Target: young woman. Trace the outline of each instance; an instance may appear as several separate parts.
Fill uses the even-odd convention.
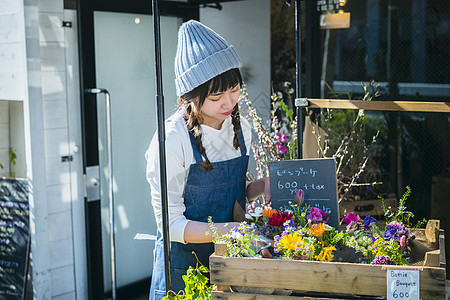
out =
[[[213,252],[212,236],[204,234],[209,230],[207,220],[210,215],[219,230],[224,233],[239,224],[233,220],[233,209],[235,205],[245,209],[245,203],[265,194],[266,201],[270,201],[269,178],[260,179],[250,183],[246,183],[246,173],[248,165],[248,153],[251,140],[251,128],[246,120],[240,118],[238,101],[242,84],[242,80],[239,68],[243,64],[233,47],[211,29],[196,21],[191,20],[180,27],[178,35],[178,46],[175,61],[176,87],[180,108],[166,122],[166,152],[170,247],[172,290],[176,293],[184,288],[182,277],[190,266],[196,267],[197,259],[192,253],[193,250],[202,264],[209,267],[209,257]],[[147,161],[147,178],[151,186],[152,202],[158,228],[158,237],[155,248],[150,299],[160,299],[165,295],[164,254],[162,238],[162,212],[160,194],[160,180],[158,142],[155,134],[146,155]]]

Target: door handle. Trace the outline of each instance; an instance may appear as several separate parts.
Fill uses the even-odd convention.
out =
[[[112,300],[116,300],[116,277],[115,254],[115,242],[114,221],[115,215],[114,211],[113,178],[112,151],[112,143],[111,120],[111,105],[110,96],[109,92],[105,89],[97,88],[88,88],[90,89],[85,89],[85,93],[92,94],[98,94],[102,93],[105,94],[106,110],[106,119],[107,141],[107,148],[108,170],[108,192],[109,212],[110,218],[109,222],[110,230],[110,240],[111,246],[110,250],[111,258],[111,274],[112,296]],[[99,192],[99,199],[100,197],[100,185],[98,181],[99,175],[98,169],[96,175],[86,182],[92,184],[92,188]]]
[[[93,201],[100,200],[100,189],[99,170],[99,166],[89,166],[91,167],[86,167],[86,191],[87,201],[89,202]]]

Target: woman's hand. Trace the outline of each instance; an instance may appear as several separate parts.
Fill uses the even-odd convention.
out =
[[[210,230],[209,224],[205,222],[193,221],[189,221],[186,226],[184,232],[184,241],[187,243],[208,243],[213,241],[213,236],[205,234]],[[230,232],[230,230],[237,229],[241,223],[238,222],[229,222],[225,223],[214,223],[215,226],[221,234],[226,234]]]
[[[267,204],[271,202],[270,189],[270,182],[269,177],[265,177],[254,181],[249,184],[246,191],[246,195],[249,202],[250,202],[259,197],[263,195],[264,195],[265,199],[265,203]]]

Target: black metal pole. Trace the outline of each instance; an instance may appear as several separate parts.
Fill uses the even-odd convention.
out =
[[[297,120],[297,158],[300,159],[303,157],[302,149],[303,141],[303,107],[308,105],[306,98],[301,98],[302,92],[302,67],[301,69],[302,61],[301,48],[302,40],[301,33],[302,29],[301,24],[301,0],[295,0],[295,12],[296,46],[296,97],[295,101]]]
[[[163,225],[163,233],[162,231],[164,246],[164,257],[165,279],[166,294],[172,287],[170,269],[170,245],[168,221],[168,209],[167,188],[166,165],[165,136],[165,130],[164,101],[162,79],[161,54],[160,20],[158,0],[152,0],[153,23],[154,29],[155,60],[156,82],[156,88],[157,92],[156,94],[157,116],[159,151],[160,159],[160,182]]]

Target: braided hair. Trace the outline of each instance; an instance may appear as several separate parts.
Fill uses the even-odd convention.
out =
[[[225,72],[215,77],[182,96],[178,100],[179,104],[185,107],[185,114],[187,121],[188,130],[192,131],[195,137],[196,144],[201,154],[205,159],[201,164],[202,168],[206,170],[210,170],[213,169],[212,165],[207,156],[206,151],[202,144],[202,134],[200,126],[203,122],[200,112],[206,98],[213,93],[225,91],[238,85],[242,86],[242,78],[239,69],[235,68]],[[240,121],[239,106],[237,103],[232,111],[231,115],[234,133],[233,146],[236,150],[241,146],[238,137],[241,130]]]

